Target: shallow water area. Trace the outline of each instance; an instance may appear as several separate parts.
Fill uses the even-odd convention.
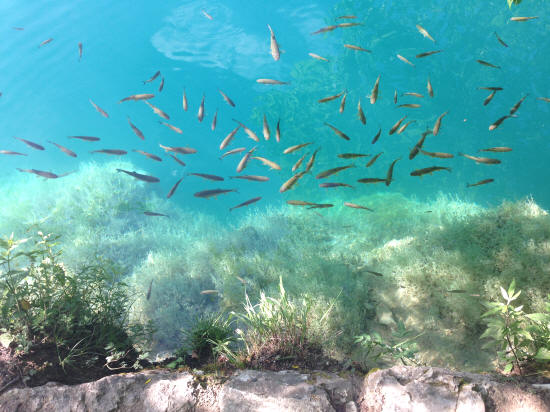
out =
[[[251,301],[278,293],[280,278],[291,301],[311,303],[312,322],[326,321],[326,352],[340,359],[361,359],[356,337],[374,331],[388,338],[407,330],[418,339],[418,362],[481,371],[494,367],[494,351],[481,348],[483,301],[499,299],[501,286],[506,288],[514,278],[527,312],[541,311],[550,288],[550,199],[547,162],[550,104],[547,62],[550,5],[542,0],[525,0],[508,8],[507,1],[461,2],[328,1],[283,3],[175,1],[152,4],[97,2],[26,3],[10,0],[1,3],[0,98],[0,236],[28,237],[39,230],[60,235],[64,264],[70,267],[97,260],[113,262],[134,292],[133,318],[152,321],[156,328],[152,353],[177,349],[199,313],[241,311],[247,294]],[[222,141],[240,125],[233,138],[221,151]],[[538,18],[525,21],[513,21],[519,16]],[[225,151],[244,149],[221,158]],[[295,151],[286,149],[309,142]]]

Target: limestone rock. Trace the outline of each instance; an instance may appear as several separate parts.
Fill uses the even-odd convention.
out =
[[[550,412],[550,392],[532,386],[498,382],[489,376],[458,372],[440,368],[396,366],[392,368],[374,372],[366,376],[358,403],[362,412],[417,412],[440,411],[471,412],[514,412],[518,411],[545,412]]]

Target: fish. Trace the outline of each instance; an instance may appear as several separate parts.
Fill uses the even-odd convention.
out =
[[[394,99],[394,104],[397,104],[398,98],[397,94],[397,90],[394,90],[394,97],[393,101]]]
[[[428,38],[435,43],[436,42],[432,36],[428,33],[428,31],[418,24],[417,23],[416,27],[418,30],[423,36]]]
[[[335,206],[332,204],[313,204],[306,208],[309,209],[327,208],[329,208]]]
[[[79,57],[79,62],[80,62],[82,57],[83,51],[83,46],[82,42],[80,42],[78,43]]]
[[[238,123],[243,129],[248,136],[253,140],[257,142],[259,142],[260,139],[259,138],[256,134],[255,132],[248,128],[242,123],[235,119],[231,119],[234,121]]]
[[[169,120],[170,118],[171,117],[160,109],[151,104],[146,100],[143,101],[152,109],[154,113],[163,118],[166,120]]]
[[[144,215],[149,216],[169,217],[168,215],[156,212],[148,211],[143,211]]]
[[[304,159],[307,154],[306,152],[292,167],[291,171],[294,172],[300,167]]]
[[[397,161],[398,161],[402,158],[398,158],[393,161],[388,169],[387,175],[386,178],[386,183],[385,181],[386,186],[389,186],[393,179],[393,173],[394,167]]]
[[[22,142],[28,146],[36,150],[40,150],[43,151],[45,150],[44,146],[41,145],[37,143],[24,139],[17,137],[14,136],[14,139],[16,139]]]
[[[479,60],[475,60],[480,64],[489,67],[499,69],[501,69],[501,66],[498,66],[486,61],[477,59]]]
[[[239,173],[246,168],[247,165],[253,152],[256,150],[256,146],[255,146],[246,153],[241,159],[236,169],[237,173]]]
[[[172,152],[184,155],[197,153],[196,149],[188,147],[175,147],[165,146],[161,144],[158,145],[167,152]]]
[[[367,168],[373,165],[376,161],[384,152],[379,152],[381,153],[376,154],[366,165]]]
[[[231,211],[234,209],[243,207],[254,203],[257,202],[263,198],[261,197],[255,197],[253,198],[248,200],[244,202],[230,208],[229,211]]]
[[[433,88],[429,77],[428,76],[427,83],[427,89],[429,96],[433,98],[434,92],[433,93]]]
[[[308,55],[316,59],[326,61],[328,62],[329,61],[328,59],[314,53],[308,53]]]
[[[262,130],[264,138],[266,141],[269,140],[270,136],[270,131],[266,116],[264,113],[263,120],[263,128]]]
[[[414,159],[421,149],[428,134],[429,133],[423,133],[421,138],[411,150],[409,154],[409,160],[410,160]]]
[[[161,80],[158,91],[159,91],[159,93],[163,90],[165,79],[164,81],[164,77],[161,77]]]
[[[370,102],[371,104],[375,104],[378,97],[379,85],[381,75],[379,75],[376,80],[370,95]]]
[[[486,179],[476,182],[477,183],[467,184],[466,186],[467,188],[471,187],[478,186],[494,182],[494,179],[492,178],[488,178],[490,179]]]
[[[89,153],[97,153],[104,154],[121,156],[122,155],[126,155],[127,153],[127,151],[118,149],[103,149],[99,150],[92,151]]]
[[[9,155],[16,155],[27,156],[27,154],[22,153],[13,151],[5,150],[0,150],[0,154]]]
[[[204,16],[210,20],[213,20],[213,17],[205,11],[203,10],[201,10],[201,12]]]
[[[238,126],[230,132],[224,139],[220,145],[219,149],[222,150],[230,144],[234,137],[237,132],[241,126],[240,125],[236,125]]]
[[[439,132],[441,125],[442,119],[446,116],[448,112],[445,112],[439,116],[436,120],[436,121],[434,125],[433,132],[432,132],[435,137]]]
[[[335,95],[320,99],[319,101],[318,99],[318,103],[323,103],[334,100],[342,96],[342,95],[347,92],[345,90]]]
[[[412,120],[410,121],[409,121],[403,125],[398,129],[397,134],[400,134],[404,132],[407,127],[411,124],[416,122],[416,120]]]
[[[186,94],[185,88],[183,89],[182,106],[184,111],[187,111],[188,109],[188,102]]]
[[[478,89],[494,91],[501,91],[504,89],[501,87],[494,87],[490,86],[492,87],[478,87]]]
[[[366,49],[359,46],[354,45],[350,44],[344,44],[344,47],[354,50],[359,51],[371,53],[371,50]]]
[[[354,187],[350,185],[345,183],[333,182],[329,182],[327,183],[323,183],[319,184],[319,187],[324,188],[330,188],[345,187],[352,188]]]
[[[353,19],[358,18],[354,15],[345,15],[337,17],[337,19]]]
[[[338,154],[337,157],[344,159],[351,159],[355,158],[371,156],[369,154],[351,153],[341,153],[343,154]]]
[[[364,178],[357,180],[357,182],[362,183],[368,184],[372,184],[386,182],[386,178]]]
[[[440,152],[429,152],[422,150],[420,150],[421,153],[427,156],[435,158],[453,158],[454,156],[453,154]]]
[[[305,201],[297,200],[288,200],[286,203],[290,205],[297,206],[308,206],[316,204],[314,203]]]
[[[440,171],[445,170],[451,172],[451,168],[450,167],[432,166],[430,167],[415,170],[410,173],[411,176],[422,176],[426,174],[431,174],[436,171]]]
[[[405,120],[407,116],[404,116],[395,123],[389,131],[389,135],[391,135],[395,133],[398,129],[403,121]]]
[[[342,114],[344,112],[346,99],[347,95],[347,93],[345,93],[342,98],[341,103],[339,109],[339,113]]]
[[[306,172],[302,171],[303,172],[298,172],[285,182],[284,182],[282,186],[280,187],[279,192],[282,193],[289,190],[293,188],[294,186],[298,181],[298,180],[304,176]]]
[[[340,23],[342,24],[333,25],[324,27],[310,34],[314,35],[327,32],[332,31],[338,28],[342,28],[351,27],[362,25],[361,23]]]
[[[184,179],[182,178],[180,178],[173,186],[170,190],[168,194],[167,193],[167,198],[171,198],[173,194],[174,194],[182,180]]]
[[[25,29],[22,27],[12,27],[13,30],[22,31]]]
[[[149,83],[155,80],[161,73],[160,71],[157,71],[151,78],[145,81],[143,81],[143,84]]]
[[[379,130],[375,136],[374,136],[372,141],[371,144],[375,144],[377,140],[378,140],[381,135],[381,133],[382,129],[380,127]]]
[[[348,202],[344,202],[344,206],[346,206],[350,208],[367,210],[368,211],[374,212],[374,210],[365,206],[360,205],[355,203]]]
[[[119,104],[123,102],[133,100],[131,101],[146,100],[151,99],[155,97],[155,95],[153,94],[136,94],[124,98],[122,99],[118,102]]]
[[[134,132],[140,139],[145,140],[145,138],[143,134],[131,121],[129,117],[127,119],[130,126]]]
[[[233,179],[241,179],[258,182],[264,182],[269,180],[269,178],[265,176],[253,175],[242,175],[240,176],[231,176],[228,178]]]
[[[44,171],[33,169],[23,169],[17,168],[18,171],[23,172],[34,174],[35,174],[42,177],[50,179],[56,179],[61,176],[59,176],[51,172]]]
[[[511,21],[522,22],[531,20],[536,19],[538,19],[538,16],[531,16],[529,17],[511,17],[510,19]]]
[[[183,134],[182,130],[179,128],[175,126],[165,122],[161,121],[159,121],[159,123],[169,128],[173,131],[179,134]]]
[[[550,98],[544,97],[539,97],[536,99],[550,103]]]
[[[343,139],[349,141],[350,139],[347,135],[335,127],[325,122],[324,124],[332,129],[334,133]]]
[[[216,290],[204,290],[199,293],[201,294],[216,294],[220,293]]]
[[[280,141],[281,134],[280,129],[280,120],[279,118],[276,127],[276,142],[279,143]]]
[[[290,84],[289,82],[285,82],[283,81],[272,79],[260,78],[255,81],[260,84],[275,85],[286,85]]]
[[[251,157],[251,159],[255,159],[260,161],[265,165],[269,167],[270,167],[271,170],[281,170],[281,167],[276,163],[272,161],[262,157],[254,156],[255,157]]]
[[[509,47],[499,36],[496,31],[494,33],[499,43],[503,46],[508,48]]]
[[[224,179],[223,177],[215,175],[210,174],[196,173],[188,173],[188,175],[191,175],[204,178],[209,180],[216,181],[223,181]]]
[[[482,157],[477,157],[461,153],[458,154],[462,156],[475,161],[476,163],[491,164],[499,164],[502,162],[498,159]]]
[[[239,147],[241,148],[232,149],[225,153],[219,158],[220,160],[227,156],[234,154],[240,153],[247,149],[244,147]]]
[[[291,146],[287,148],[283,151],[283,154],[288,154],[296,151],[313,143],[309,142],[307,143],[300,144],[292,146]]]
[[[77,156],[77,154],[69,149],[63,146],[52,141],[47,141],[50,143],[54,145],[60,149],[61,151],[69,156],[76,158]]]
[[[280,59],[280,53],[278,45],[273,31],[270,25],[268,24],[267,26],[270,32],[270,44],[271,54],[274,60],[277,61]]]
[[[140,150],[134,149],[133,151],[141,154],[153,160],[161,162],[163,160],[159,157],[153,154]]]
[[[216,127],[217,123],[217,121],[218,109],[216,109],[211,125],[211,130],[214,131]]]
[[[498,119],[492,124],[489,127],[489,131],[491,131],[499,127],[502,122],[508,118],[513,116],[509,115],[505,115]]]
[[[197,117],[199,121],[199,122],[203,122],[202,121],[204,117],[204,106],[205,96],[203,93],[203,95],[200,106],[199,107]]]
[[[496,93],[496,91],[492,91],[488,97],[484,100],[483,105],[485,106],[490,103],[491,99],[492,100]]]
[[[39,48],[53,41],[53,38],[48,38],[50,39],[44,40],[43,43],[42,41],[38,47],[39,47]]]
[[[405,63],[406,63],[414,67],[415,65],[407,59],[404,57],[398,54],[397,53],[397,58]]]
[[[109,116],[107,112],[106,112],[100,107],[96,104],[90,99],[89,100],[92,105],[100,114],[106,118],[109,118]]]
[[[510,147],[491,147],[493,148],[481,149],[480,148],[479,152],[496,152],[500,153],[513,151],[512,150]]]
[[[219,93],[221,94],[223,98],[230,106],[235,107],[235,103],[221,90],[219,88]]]
[[[401,95],[404,96],[409,96],[421,98],[425,97],[421,94],[416,92],[405,92]]]
[[[151,296],[152,289],[153,279],[151,279],[146,295],[146,300],[149,300]],[[152,379],[147,379],[149,380],[145,382],[146,384],[150,382],[151,380]]]
[[[316,156],[316,155],[319,150],[320,149],[316,149],[308,161],[306,165],[305,172],[308,173],[312,169]]]
[[[527,97],[529,95],[526,95],[520,99],[510,110],[509,114],[512,115],[518,110],[523,102]]]
[[[237,189],[209,189],[211,190],[206,190],[198,192],[197,191],[194,195],[195,197],[204,198],[209,198],[213,197],[215,198],[219,195],[225,194],[233,192],[238,192]]]
[[[320,173],[316,176],[316,179],[320,179],[328,177],[350,168],[354,168],[356,166],[353,164],[350,165],[337,167],[327,170]]]
[[[359,98],[357,109],[357,116],[358,118],[364,126],[366,123],[366,118],[361,106],[361,102]]]
[[[412,104],[408,103],[410,104],[402,104],[397,107],[401,108],[419,108],[422,106],[419,104]]]
[[[422,58],[439,53],[443,51],[444,50],[436,50],[434,51],[424,52],[419,54],[414,57],[418,58]]]
[[[89,136],[68,136],[68,138],[79,139],[79,140],[90,141],[99,141],[100,139],[99,137]]]
[[[167,154],[172,158],[179,164],[184,167],[186,166],[185,162],[184,162],[178,158],[177,157],[177,156],[170,153]]]

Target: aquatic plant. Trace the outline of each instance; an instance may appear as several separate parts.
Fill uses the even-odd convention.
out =
[[[38,232],[38,235],[23,239],[17,239],[12,236],[0,239],[0,289],[2,293],[0,300],[0,327],[22,351],[27,351],[34,345],[54,344],[60,366],[66,371],[67,367],[88,367],[97,366],[98,362],[104,362],[107,367],[131,367],[136,360],[140,349],[145,349],[152,333],[151,325],[130,323],[128,317],[131,301],[127,286],[122,280],[116,266],[106,261],[99,261],[93,264],[83,264],[74,271],[65,266],[60,260],[59,236]]]
[[[550,296],[548,296],[545,312],[526,314],[523,310],[523,305],[515,306],[512,302],[516,301],[521,294],[521,290],[515,292],[515,280],[513,280],[507,290],[500,286],[500,292],[504,302],[496,301],[485,302],[485,306],[489,309],[481,317],[486,318],[487,328],[480,338],[490,339],[483,347],[496,347],[498,360],[503,365],[503,373],[510,373],[516,367],[521,375],[523,372],[522,364],[535,361],[544,362],[550,361]]]

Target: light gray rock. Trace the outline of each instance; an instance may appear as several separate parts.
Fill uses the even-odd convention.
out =
[[[51,383],[39,387],[19,389],[13,389],[0,396],[0,412],[86,412],[99,411],[103,412],[118,411],[148,412],[193,411],[196,400],[194,393],[193,376],[188,373],[173,373],[165,371],[146,371],[141,373],[122,374],[105,377],[97,381],[73,386],[62,385]]]
[[[536,388],[530,385],[520,385],[509,383],[499,383],[489,376],[458,372],[440,368],[424,367],[411,367],[397,366],[392,368],[378,371],[371,373],[365,377],[361,394],[358,403],[362,412],[417,412],[440,411],[469,412],[514,412],[518,411],[545,412],[550,412],[550,392]]]

